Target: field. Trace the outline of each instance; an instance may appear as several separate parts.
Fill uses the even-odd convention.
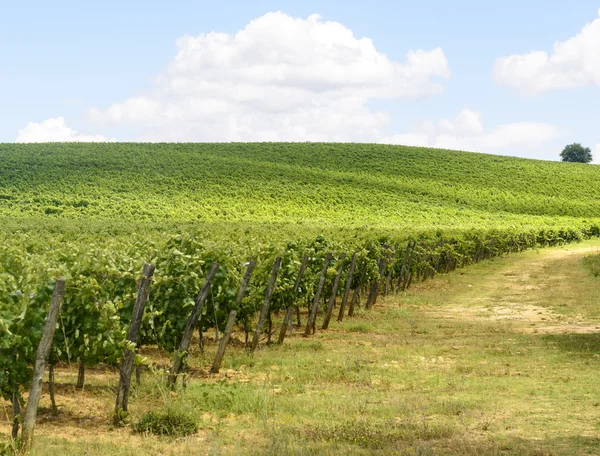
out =
[[[443,150],[353,144],[124,144],[74,144],[0,145],[0,364],[0,390],[7,401],[24,401],[31,378],[31,366],[56,278],[65,277],[67,286],[49,361],[56,370],[57,403],[64,402],[62,414],[42,413],[39,431],[45,454],[70,454],[86,443],[88,454],[146,452],[187,454],[200,445],[204,453],[308,454],[334,452],[422,454],[534,453],[537,447],[567,455],[574,444],[593,454],[596,436],[593,425],[582,434],[572,430],[581,423],[566,411],[568,399],[587,397],[594,370],[592,353],[586,353],[585,362],[567,364],[552,335],[532,332],[530,326],[574,316],[576,323],[559,323],[563,330],[585,335],[572,341],[594,349],[597,259],[583,259],[582,251],[595,248],[600,229],[600,167],[555,163]],[[143,263],[154,263],[156,270],[142,322],[137,363],[146,366],[142,383],[133,389],[131,414],[122,416],[128,425],[136,423],[144,412],[156,409],[189,416],[201,426],[196,436],[173,441],[131,434],[131,428],[108,428],[120,364]],[[358,299],[356,315],[304,339],[301,326],[282,345],[264,344],[272,327],[277,333],[286,310],[297,305],[304,325],[311,309],[321,314],[345,289]],[[189,388],[169,391],[162,378],[178,347],[201,287],[211,284],[198,321],[193,322],[206,343],[205,353],[197,352],[198,340],[180,354],[189,356]],[[210,340],[223,332],[230,311],[235,311],[235,343],[227,349],[222,376],[209,376],[207,372],[217,346]],[[557,381],[537,382],[539,357],[552,376],[558,371],[575,390],[561,395],[555,389]],[[557,398],[543,410],[522,411],[525,399]],[[275,284],[262,328],[256,325],[270,279]],[[558,412],[547,436],[529,420],[545,419]],[[256,263],[246,293],[236,297],[243,276]],[[243,347],[254,331],[259,346],[254,355]],[[369,310],[379,292],[396,288]],[[544,439],[556,439],[556,445],[539,446]],[[527,377],[540,386],[517,384]],[[589,372],[574,380],[573,372]],[[7,425],[13,421],[7,404]],[[60,439],[71,431],[77,437]]]
[[[537,227],[543,223],[553,226],[578,218],[600,218],[599,191],[596,185],[600,170],[594,166],[555,163],[470,153],[392,146],[349,144],[254,144],[85,144],[0,145],[0,216],[36,219],[44,215],[76,219],[158,223],[233,222],[246,224],[281,223],[336,228],[365,227],[402,231],[405,235],[439,229]]]
[[[383,304],[310,339],[294,336],[285,345],[266,348],[249,357],[240,346],[241,333],[220,375],[210,376],[207,371],[215,348],[209,343],[203,356],[196,349],[192,355],[193,374],[187,390],[171,395],[151,372],[143,375],[143,385],[136,387],[132,400],[135,421],[147,410],[176,408],[192,415],[201,424],[198,435],[176,439],[135,435],[131,430],[108,426],[118,374],[108,368],[94,369],[84,390],[75,390],[76,367],[61,366],[57,375],[60,415],[51,415],[47,393],[41,398],[44,408],[38,429],[39,455],[228,454],[307,455],[311,454],[490,455],[595,455],[600,451],[597,383],[600,316],[600,286],[582,258],[600,249],[598,240],[577,245],[534,251],[491,260],[426,282],[396,297],[388,297]]]

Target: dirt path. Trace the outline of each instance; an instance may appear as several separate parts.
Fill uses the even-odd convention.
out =
[[[595,318],[593,307],[600,304],[600,281],[595,284],[589,273],[580,260],[584,255],[600,251],[600,244],[594,242],[577,245],[536,251],[513,256],[488,265],[479,265],[466,269],[455,285],[464,290],[455,294],[449,293],[446,306],[433,308],[430,312],[441,318],[498,321],[509,322],[519,332],[555,334],[560,333],[574,333],[583,334],[600,332],[600,318]]]

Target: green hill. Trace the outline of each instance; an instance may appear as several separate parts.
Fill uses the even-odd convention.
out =
[[[122,352],[135,301],[137,281],[144,262],[157,266],[142,324],[141,344],[154,344],[171,352],[178,346],[197,297],[213,270],[214,278],[202,315],[195,324],[201,329],[224,326],[232,309],[237,312],[235,322],[250,334],[274,270],[278,270],[267,312],[271,323],[293,304],[310,310],[314,322],[320,304],[318,285],[331,310],[336,296],[353,290],[352,302],[371,308],[381,288],[407,289],[411,284],[474,262],[525,249],[579,240],[600,234],[599,168],[439,150],[355,144],[13,144],[0,146],[0,372],[0,395],[13,398],[32,379],[27,369],[32,363],[55,278],[64,277],[67,283],[53,353],[63,361],[77,359],[84,365],[115,362]],[[244,297],[235,299],[251,259],[256,265]],[[256,341],[264,328],[257,328]]]
[[[542,226],[563,227],[600,218],[600,166],[539,161],[471,153],[396,146],[353,144],[280,144],[276,143],[228,144],[69,144],[0,144],[0,216],[37,222],[60,219],[77,219],[80,226],[94,220],[136,223],[165,226],[201,222],[213,223],[305,225],[308,230],[369,228],[391,233],[415,234],[432,230],[499,229],[536,229]]]

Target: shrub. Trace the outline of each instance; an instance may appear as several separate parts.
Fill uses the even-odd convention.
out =
[[[182,437],[196,433],[198,427],[195,419],[188,414],[180,410],[169,408],[163,411],[150,411],[143,416],[138,423],[134,425],[134,431],[140,433],[147,433],[175,437]]]

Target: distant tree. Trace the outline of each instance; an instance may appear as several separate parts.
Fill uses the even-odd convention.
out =
[[[574,143],[566,146],[560,154],[560,156],[563,162],[567,162],[588,163],[592,161],[592,154],[590,148],[584,147],[578,143]]]

